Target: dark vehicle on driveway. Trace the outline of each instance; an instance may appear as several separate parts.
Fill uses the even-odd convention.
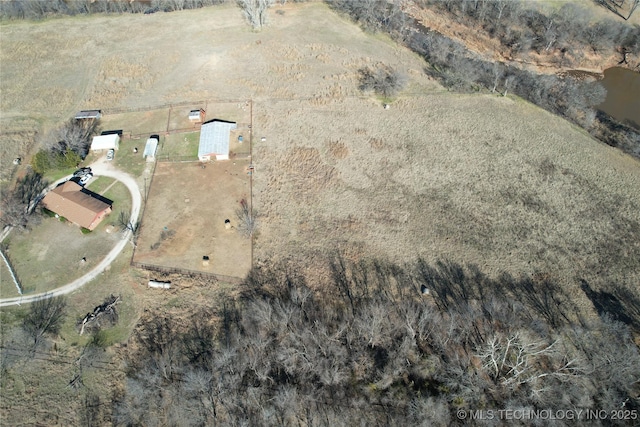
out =
[[[82,177],[86,175],[91,173],[91,168],[89,167],[83,167],[74,172],[73,177]]]

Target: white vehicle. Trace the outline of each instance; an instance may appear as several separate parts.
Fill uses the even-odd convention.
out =
[[[115,152],[115,150],[114,149],[110,149],[107,154],[106,160],[107,159],[109,161],[113,160]]]
[[[83,186],[93,177],[93,174],[91,173],[87,173],[79,179],[78,183]]]

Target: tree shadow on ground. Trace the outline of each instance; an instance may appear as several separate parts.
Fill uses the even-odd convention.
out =
[[[619,285],[612,285],[611,292],[594,290],[585,279],[581,279],[581,288],[585,294],[591,301],[599,315],[603,316],[608,313],[614,319],[628,325],[636,330],[640,330],[640,300],[633,293]]]

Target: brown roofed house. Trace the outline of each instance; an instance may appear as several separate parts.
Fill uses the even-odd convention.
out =
[[[92,230],[112,211],[112,201],[103,197],[84,188],[75,182],[71,181],[67,181],[46,194],[42,201],[43,206],[47,209],[82,227]]]

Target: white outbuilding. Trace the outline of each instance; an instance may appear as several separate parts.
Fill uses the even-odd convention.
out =
[[[198,155],[199,161],[210,161],[214,156],[216,160],[229,160],[230,132],[238,127],[235,122],[230,122],[219,120],[213,120],[213,121],[203,124],[201,128]]]
[[[155,157],[157,149],[158,141],[158,139],[154,138],[149,138],[146,143],[143,155],[143,158],[145,158],[147,162],[151,162],[155,161]]]
[[[110,149],[118,150],[119,146],[120,138],[118,134],[110,134],[104,135],[94,136],[92,142],[90,149],[93,151],[109,150]]]

